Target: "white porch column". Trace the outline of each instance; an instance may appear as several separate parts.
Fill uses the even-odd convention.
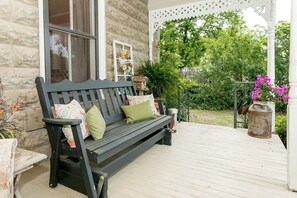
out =
[[[271,0],[270,5],[270,11],[268,21],[268,60],[267,65],[268,63],[267,73],[270,78],[271,78],[271,81],[274,85],[275,81],[275,37],[276,13],[276,4],[275,0]],[[273,111],[272,116],[272,132],[275,132],[275,103],[271,102],[270,101],[269,105]]]
[[[153,61],[153,50],[154,34],[154,27],[151,14],[151,11],[149,11],[149,60],[152,61]]]
[[[287,148],[288,156],[287,154],[288,162],[288,185],[290,189],[296,191],[297,189],[297,0],[291,0],[291,27],[290,50],[290,56],[289,77],[289,81],[290,89],[289,93],[290,97],[289,102],[287,114],[287,120],[288,118],[287,125],[288,123],[287,130]]]

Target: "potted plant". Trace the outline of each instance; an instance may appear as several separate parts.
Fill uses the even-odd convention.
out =
[[[272,84],[270,79],[267,75],[263,77],[258,73],[255,83],[251,98],[255,102],[250,107],[248,111],[248,134],[254,137],[263,138],[271,138],[272,128],[272,111],[271,107],[266,102],[282,102],[287,104],[289,100],[288,89],[287,85],[277,86]]]
[[[179,83],[179,75],[178,70],[174,68],[157,62],[148,61],[144,61],[140,66],[138,71],[139,75],[143,75],[147,77],[148,81],[147,86],[152,94],[153,93],[154,97],[157,98],[162,97],[168,90],[176,88]]]
[[[277,86],[272,84],[271,81],[271,80],[268,75],[267,75],[263,77],[262,76],[261,74],[258,74],[256,78],[255,84],[254,88],[252,92],[252,99],[253,101],[270,102],[276,102],[278,101],[287,104],[289,100],[288,90],[288,86],[286,85]]]
[[[15,102],[8,101],[4,99],[3,92],[3,88],[0,79],[0,139],[13,138],[19,138],[21,137],[22,129],[21,127],[16,125],[11,119],[14,113],[18,111],[27,104],[27,96],[25,95],[19,95],[16,100]]]

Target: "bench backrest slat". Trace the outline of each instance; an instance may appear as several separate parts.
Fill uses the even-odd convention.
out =
[[[90,109],[87,95],[85,90],[82,90],[81,92],[83,105],[85,109],[86,112]]]
[[[132,81],[124,81],[114,82],[106,80],[89,80],[85,82],[81,83],[75,83],[68,80],[65,80],[61,82],[52,84],[45,84],[43,78],[37,77],[35,81],[43,112],[44,117],[49,118],[53,117],[52,107],[56,104],[68,104],[73,99],[77,100],[83,107],[87,112],[94,104],[98,107],[102,114],[107,124],[119,121],[125,118],[125,116],[122,111],[121,108],[122,105],[127,105],[128,103],[126,95],[135,95],[135,90]]]
[[[62,92],[63,99],[65,104],[69,103],[70,102],[70,98],[69,97],[68,92]]]
[[[51,105],[55,104],[59,104],[60,102],[58,95],[56,92],[52,92],[51,95],[52,100],[52,104]]]
[[[125,100],[125,93],[124,88],[119,88],[120,90],[121,95],[123,102],[124,106],[125,105],[129,104],[127,102],[127,100]]]
[[[113,105],[113,108],[115,112],[115,114],[119,114],[120,112],[120,110],[118,108],[119,106],[116,100],[116,96],[114,90],[110,88],[111,89],[107,89],[109,90],[109,94],[111,98],[111,101]]]
[[[120,93],[118,88],[114,88],[115,93],[116,95],[117,101],[119,105],[119,106],[123,106],[123,102],[119,94]]]
[[[92,104],[92,106],[95,105],[98,107],[98,103],[97,102],[94,94],[94,90],[89,90],[89,93]]]
[[[109,94],[107,89],[103,89],[104,98],[107,106],[108,114],[109,116],[113,115],[113,109],[112,108],[110,99]]]
[[[79,96],[77,91],[71,91],[72,95],[75,100],[80,101]]]
[[[107,114],[106,107],[106,106],[102,98],[101,90],[97,89],[96,91],[98,99],[101,112],[104,118],[108,116]]]

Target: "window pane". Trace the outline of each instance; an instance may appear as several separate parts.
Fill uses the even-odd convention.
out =
[[[71,61],[72,66],[71,70],[72,76],[72,81],[77,82],[81,82],[85,81],[89,79],[94,79],[95,66],[95,44],[94,40],[82,38],[74,36],[71,39],[71,58],[72,56]]]
[[[94,35],[93,31],[93,27],[90,25],[93,23],[94,17],[94,13],[91,5],[94,5],[93,0],[73,0],[73,29],[93,35]]]
[[[51,72],[51,81],[52,83],[61,81],[69,78],[68,59],[69,55],[68,50],[68,34],[56,31],[50,31],[50,52]]]
[[[65,27],[70,28],[70,11],[69,0],[48,0],[49,4],[49,20],[50,24],[58,25],[61,26]]]

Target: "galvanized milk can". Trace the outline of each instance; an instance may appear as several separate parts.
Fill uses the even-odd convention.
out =
[[[254,137],[266,139],[271,138],[272,122],[272,109],[265,103],[267,102],[255,102],[254,104],[249,107],[248,114],[248,133],[249,135]]]

